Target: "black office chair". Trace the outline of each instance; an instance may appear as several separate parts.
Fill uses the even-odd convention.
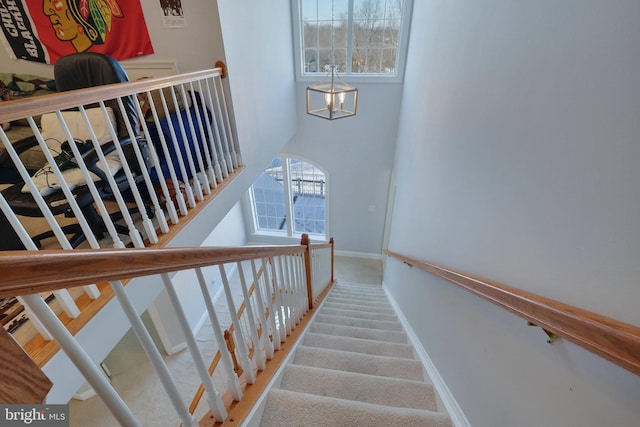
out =
[[[57,91],[66,91],[128,81],[128,76],[119,62],[107,55],[91,52],[84,52],[66,56],[59,59],[54,66],[54,75]],[[136,142],[146,154],[146,142],[139,134],[140,125],[135,104],[137,100],[133,95],[122,99],[125,110],[120,109],[116,99],[105,101],[105,106],[113,108],[120,143],[137,182],[141,181],[140,168],[145,166],[139,165],[133,153],[132,144],[123,117],[127,117],[136,137]],[[1,192],[16,215],[32,217],[42,217],[43,215],[30,193],[22,193],[24,183],[20,181]],[[93,197],[86,184],[73,189],[74,197],[92,230],[97,239],[103,238],[106,230],[103,220],[96,210]],[[104,171],[97,167],[99,160],[95,151],[91,145],[87,145],[88,150],[83,155],[83,159],[88,169],[100,178],[95,184],[102,199],[108,199],[114,195]],[[74,215],[62,191],[57,191],[43,198],[54,215],[65,214],[68,218]],[[62,227],[64,235],[72,235],[68,242],[75,248],[87,238],[78,223]],[[131,188],[121,168],[113,177],[121,193]],[[40,240],[55,236],[51,230],[31,238],[37,246],[41,246]],[[105,155],[114,150],[114,141],[101,146]],[[128,228],[115,223],[118,233],[128,234]],[[20,151],[38,144],[34,136],[32,144],[21,144]],[[111,216],[114,221],[121,218],[121,214],[115,214]],[[86,109],[98,105],[85,105]]]

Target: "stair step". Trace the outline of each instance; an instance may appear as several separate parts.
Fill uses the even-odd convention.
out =
[[[376,301],[388,301],[387,296],[383,293],[380,294],[376,293],[375,294],[369,293],[363,293],[359,291],[353,291],[334,289],[331,293],[332,296],[338,296],[350,298],[355,298]]]
[[[331,427],[340,425],[361,426],[402,426],[450,427],[451,423],[448,416],[443,413],[414,409],[396,408],[308,394],[292,392],[286,390],[274,389],[269,392],[267,401],[260,425],[268,427],[273,426],[280,427],[284,425],[315,426],[324,426]]]
[[[384,378],[364,374],[345,372],[339,372],[328,369],[295,365],[287,365],[279,388],[298,392],[388,406],[436,411],[437,409],[435,393],[432,385],[424,382],[404,380],[393,378]]]
[[[352,290],[365,292],[378,293],[385,293],[381,285],[374,285],[357,283],[343,282],[337,282],[333,289],[346,290]]]
[[[369,312],[365,312],[357,310],[351,310],[336,308],[329,306],[324,307],[319,312],[326,315],[337,315],[345,317],[351,317],[364,319],[397,322],[398,320],[397,316],[390,314],[384,314]]]
[[[323,305],[323,307],[329,307],[343,309],[358,311],[377,313],[386,314],[395,314],[394,310],[390,307],[388,308],[378,307],[374,307],[366,305],[359,305],[355,303],[347,303],[343,302],[331,301],[328,298]]]
[[[399,332],[402,331],[402,325],[398,322],[381,321],[377,320],[361,319],[349,317],[333,315],[326,315],[318,312],[315,319],[324,323],[328,323],[374,329]]]
[[[410,359],[414,359],[414,354],[413,347],[408,344],[389,343],[371,340],[349,337],[331,335],[308,332],[305,336],[303,344],[309,347],[314,347],[353,352],[374,355]]]
[[[293,362],[294,364],[358,373],[418,381],[424,381],[422,364],[418,361],[391,357],[379,356],[343,351],[310,347],[303,345],[297,348]]]
[[[327,301],[331,302],[355,305],[361,306],[382,308],[385,309],[392,309],[392,307],[388,301],[371,301],[354,298],[350,298],[345,296],[334,296],[332,295],[327,297]]]
[[[378,330],[346,325],[340,325],[329,323],[325,323],[320,321],[316,318],[310,327],[309,331],[319,333],[331,335],[350,337],[387,342],[406,344],[408,342],[406,334],[403,332]]]

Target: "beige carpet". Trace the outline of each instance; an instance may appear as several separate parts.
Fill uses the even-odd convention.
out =
[[[260,425],[265,426],[417,426],[443,427],[452,425],[447,413],[438,410],[437,396],[413,350],[384,293],[380,286],[340,282],[332,290],[290,363],[285,369],[280,387],[270,391]]]

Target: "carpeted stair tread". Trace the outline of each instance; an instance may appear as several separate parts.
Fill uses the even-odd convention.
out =
[[[424,366],[415,357],[415,352],[381,286],[338,282],[334,286],[311,323],[289,364],[284,368],[279,387],[268,392],[260,425],[268,427],[275,426],[401,426],[452,427],[452,422],[447,413],[437,411],[437,398],[432,384],[425,380]]]
[[[339,302],[331,301],[327,300],[323,305],[323,307],[328,307],[358,311],[377,313],[396,315],[393,309],[389,307],[390,308],[373,307],[365,305],[361,305]]]
[[[412,426],[439,427],[450,427],[451,423],[447,415],[443,413],[415,409],[397,408],[376,405],[302,393],[293,392],[285,390],[275,389],[269,392],[264,413],[262,418],[261,425],[266,427],[275,426],[279,427],[292,425],[301,426],[327,427],[340,426],[378,427],[383,426],[397,426],[401,427]]]
[[[325,323],[315,319],[308,331],[330,335],[342,336],[387,342],[406,344],[408,341],[406,334],[403,332],[379,330],[359,327],[346,325],[340,325],[329,323]]]
[[[365,291],[384,293],[384,291],[381,285],[374,285],[358,283],[348,282],[337,282],[333,289],[339,289]]]
[[[398,320],[396,315],[390,314],[385,314],[369,312],[365,312],[356,310],[349,310],[331,307],[327,306],[328,307],[323,307],[320,313],[327,315],[336,315],[346,317],[351,317],[364,319],[397,322]]]
[[[329,298],[327,298],[327,302],[332,302],[344,304],[350,304],[352,305],[376,307],[383,308],[387,310],[392,309],[391,304],[387,301],[382,300],[362,299],[361,298],[356,296],[337,295],[333,295]],[[357,301],[356,298],[359,298]]]
[[[410,359],[414,359],[413,347],[408,344],[403,344],[383,342],[357,338],[331,335],[309,332],[305,334],[304,345],[310,347],[315,347],[336,350],[354,352],[373,355]]]
[[[387,295],[383,291],[377,292],[373,292],[366,290],[359,290],[337,289],[335,288],[331,290],[331,296],[338,296],[344,298],[353,298],[369,300],[380,302],[387,302]]]
[[[377,320],[361,319],[349,317],[333,315],[326,315],[319,312],[314,319],[324,323],[328,323],[374,329],[401,332],[402,330],[402,325],[398,322],[381,321]]]
[[[372,307],[376,307],[386,309],[392,309],[392,307],[388,301],[365,301],[357,300],[354,298],[348,297],[344,297],[337,295],[331,295],[327,297],[327,302],[331,302],[347,304]]]
[[[340,372],[328,369],[295,365],[289,365],[285,368],[280,388],[292,391],[357,401],[379,405],[437,411],[437,407],[435,393],[432,385],[424,382],[382,377],[348,372]]]
[[[384,293],[380,294],[363,293],[356,291],[334,290],[331,292],[331,296],[351,298],[356,298],[359,300],[365,301],[384,302],[388,302],[386,295]]]
[[[420,381],[424,381],[423,368],[419,361],[406,359],[372,355],[343,351],[310,347],[302,345],[297,348],[293,361],[294,364],[351,372],[388,377]]]

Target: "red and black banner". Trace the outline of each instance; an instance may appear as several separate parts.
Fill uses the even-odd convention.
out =
[[[104,53],[120,60],[154,53],[139,0],[0,0],[0,25],[9,50],[19,59],[53,64],[61,57],[71,53],[87,51]]]

